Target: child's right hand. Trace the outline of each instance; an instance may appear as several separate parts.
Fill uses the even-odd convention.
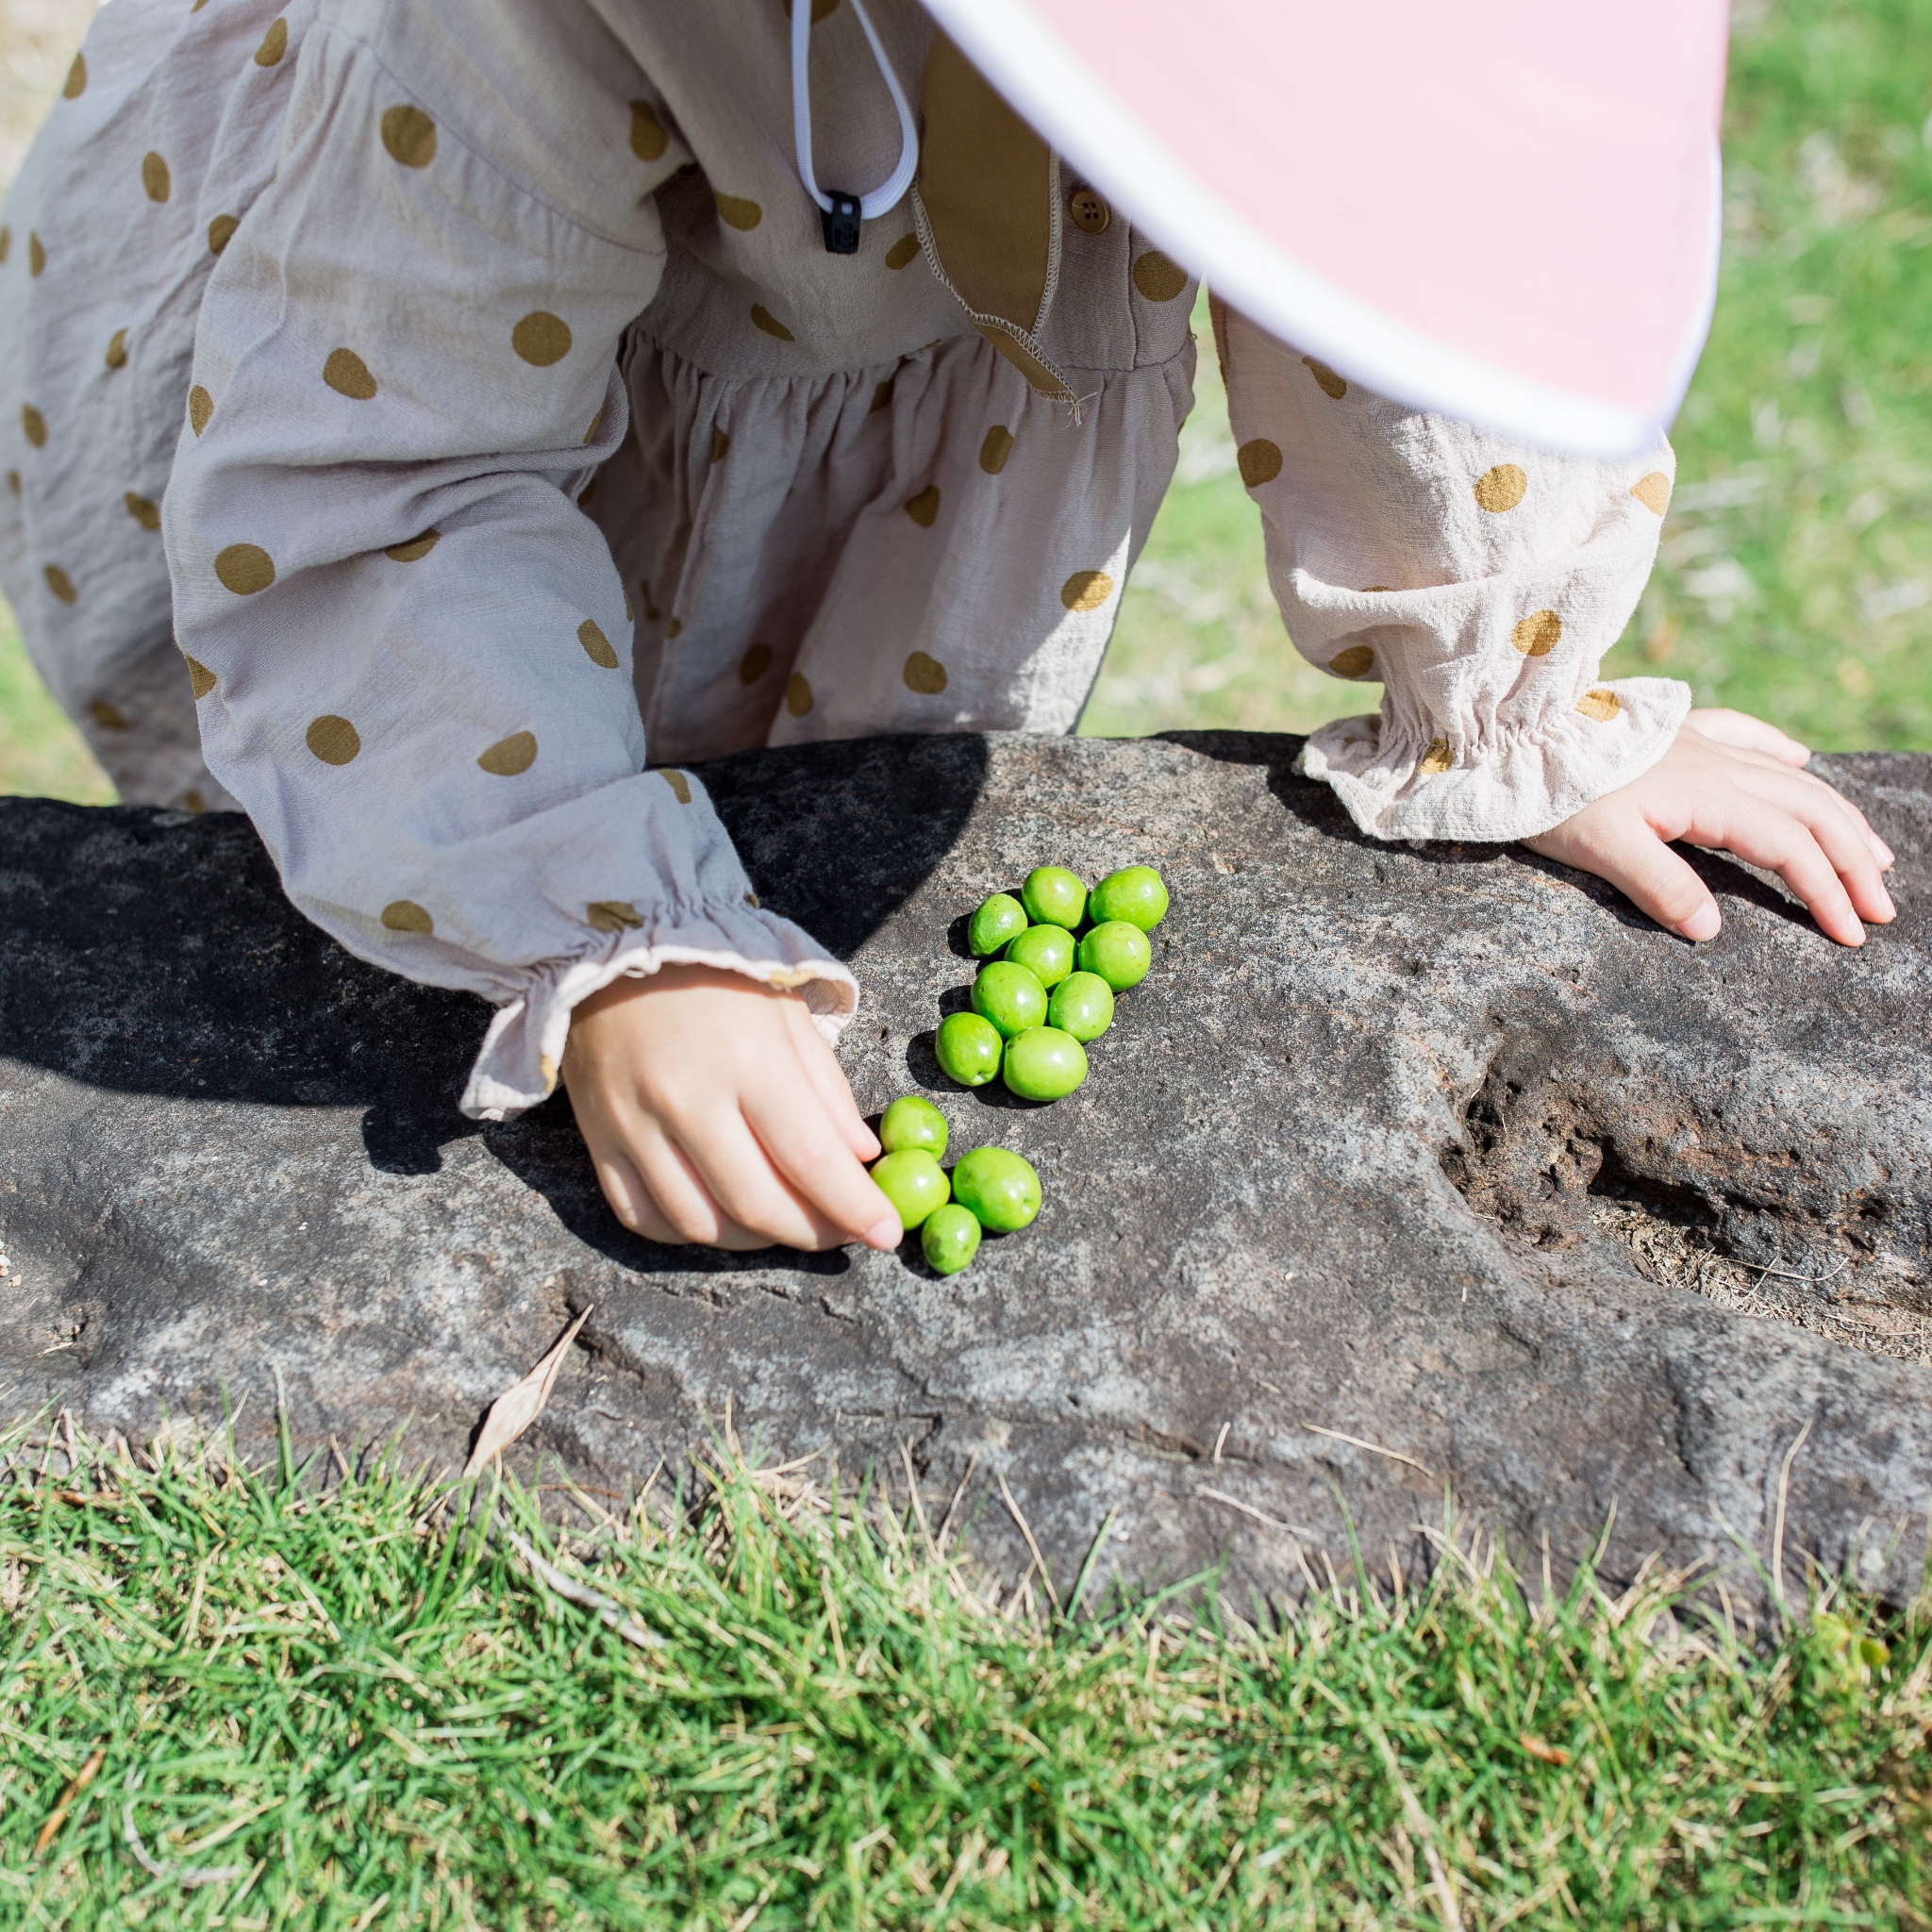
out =
[[[881,1250],[898,1246],[904,1233],[899,1218],[863,1167],[881,1148],[858,1113],[837,1060],[817,1032],[801,999],[729,972],[679,964],[644,978],[620,978],[575,1008],[561,1069],[575,1116],[609,1205],[625,1226],[654,1241],[751,1250],[780,1244],[814,1251],[859,1241]]]

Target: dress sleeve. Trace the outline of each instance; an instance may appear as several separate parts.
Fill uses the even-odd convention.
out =
[[[1644,772],[1665,753],[1690,707],[1689,687],[1664,678],[1599,681],[1600,660],[1627,623],[1651,569],[1675,468],[1667,440],[1640,458],[1616,462],[1555,456],[1389,402],[1288,347],[1217,303],[1215,320],[1241,476],[1262,512],[1270,579],[1297,650],[1334,676],[1384,683],[1380,715],[1338,720],[1309,736],[1301,769],[1333,786],[1360,829],[1374,837],[1507,841],[1537,835]]]
[[[358,955],[422,982],[475,991],[499,1005],[462,1101],[471,1115],[498,1119],[539,1102],[554,1086],[572,1008],[597,987],[673,962],[704,962],[801,991],[824,1028],[834,1033],[857,1006],[853,975],[797,927],[761,909],[703,786],[682,771],[647,769],[625,597],[605,541],[575,497],[628,428],[617,355],[622,331],[654,295],[665,256],[651,190],[687,156],[650,121],[643,143],[625,136],[648,105],[618,102],[611,161],[638,177],[622,237],[590,232],[472,144],[356,38],[324,25],[307,36],[277,176],[229,240],[204,298],[183,435],[164,511],[178,639],[197,699],[208,764],[255,819],[296,907]]]

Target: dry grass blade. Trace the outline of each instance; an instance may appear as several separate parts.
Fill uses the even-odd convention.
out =
[[[1309,1432],[1348,1443],[1357,1447],[1414,1468],[1433,1481],[1435,1473],[1412,1457],[1351,1434],[1304,1422],[1301,1426]]]
[[[1013,1496],[1003,1473],[998,1478],[998,1485],[1007,1508],[1020,1530],[1030,1553],[1034,1566],[1038,1568],[1043,1587],[1056,1613],[1059,1611],[1059,1602],[1045,1561],[1030,1527]],[[1023,1579],[1023,1591],[1026,1582]]]
[[[85,1791],[100,1770],[106,1756],[105,1746],[97,1746],[65,1788],[55,1808],[42,1826],[34,1845],[35,1857],[42,1855],[61,1826],[75,1799]]]
[[[498,1396],[492,1403],[461,1474],[465,1479],[473,1477],[509,1446],[528,1428],[544,1407],[571,1346],[592,1309],[587,1305],[558,1341],[527,1374]]]
[[[134,1794],[142,1780],[142,1773],[136,1771],[129,1774],[123,1820],[123,1837],[137,1861],[151,1876],[171,1880],[186,1888],[229,1883],[246,1876],[252,1868],[245,1863],[213,1867],[170,1866],[153,1857],[142,1843],[134,1823]]]
[[[1265,1525],[1298,1539],[1314,1541],[1315,1533],[1270,1515],[1214,1488],[1203,1485],[1197,1488],[1193,1493],[1221,1504]]]
[[[573,1578],[541,1557],[528,1541],[514,1532],[505,1532],[538,1579],[561,1597],[595,1611],[606,1624],[625,1641],[642,1649],[666,1649],[666,1640],[639,1624],[628,1612],[612,1599]]]
[[[1776,1600],[1781,1609],[1787,1607],[1784,1574],[1784,1540],[1790,1472],[1794,1461],[1809,1435],[1815,1416],[1807,1418],[1782,1461],[1779,1474],[1772,1557],[1772,1580]]]

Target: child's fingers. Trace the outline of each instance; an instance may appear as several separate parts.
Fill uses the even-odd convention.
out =
[[[876,1137],[859,1113],[846,1079],[835,1055],[819,1033],[801,999],[786,1003],[786,1018],[805,1074],[848,1147],[859,1160],[869,1162],[882,1152]]]
[[[807,1238],[790,1244],[812,1246],[808,1224],[774,1232],[747,1223],[717,1196],[701,1152],[712,1153],[712,1166],[728,1166],[732,1158],[764,1161],[755,1147],[739,1148],[729,1129],[740,1124],[721,1115],[701,1122],[680,1121],[677,1137],[654,1119],[641,1120],[630,1144],[632,1154],[658,1208],[674,1229],[675,1242],[716,1246],[738,1251],[755,1251],[801,1233]],[[721,1163],[714,1144],[722,1140],[726,1143]]]
[[[1814,788],[1829,798],[1855,827],[1862,843],[1870,850],[1881,870],[1890,868],[1895,861],[1895,854],[1873,829],[1862,811],[1825,779],[1815,774],[1792,769],[1788,762],[1744,748],[1725,747],[1725,756],[1737,764],[1768,771]]]
[[[787,1083],[774,1081],[741,1096],[749,1127],[779,1173],[808,1206],[843,1231],[841,1239],[857,1239],[881,1249],[898,1246],[904,1231],[891,1204],[868,1175],[833,1120],[808,1091],[786,1092]],[[803,1088],[806,1078],[801,1068],[797,1076]]]
[[[1697,942],[1713,938],[1723,924],[1717,903],[1694,870],[1634,810],[1621,808],[1601,815],[1591,814],[1524,842],[1541,854],[1593,873],[1619,890],[1659,924]]]
[[[1735,780],[1738,789],[1784,811],[1807,828],[1836,872],[1851,906],[1860,917],[1877,924],[1889,923],[1896,913],[1880,875],[1879,864],[1862,822],[1831,788],[1806,781],[1805,774],[1753,767],[1740,767]]]
[[[1687,715],[1686,725],[1705,738],[1732,749],[1755,751],[1768,756],[1786,765],[1804,766],[1811,756],[1809,749],[1769,723],[1726,708],[1695,708]]]
[[[621,1224],[644,1239],[669,1245],[681,1244],[685,1238],[662,1214],[634,1164],[623,1154],[597,1155],[593,1151],[593,1163],[606,1196]]]
[[[1783,808],[1729,786],[1716,796],[1702,800],[1694,819],[1678,835],[1696,845],[1728,850],[1739,858],[1780,876],[1805,905],[1823,931],[1841,944],[1862,945],[1865,935],[1839,873],[1809,825]]]

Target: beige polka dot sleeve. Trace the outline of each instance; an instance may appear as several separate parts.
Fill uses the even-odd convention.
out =
[[[669,141],[597,229],[525,186],[513,139],[482,157],[465,142],[459,77],[483,68],[473,48],[431,49],[420,92],[364,42],[326,22],[307,36],[275,177],[220,257],[201,309],[185,426],[163,511],[178,640],[188,661],[208,767],[255,819],[299,908],[358,954],[415,979],[475,991],[499,1004],[463,1102],[485,1119],[532,1105],[552,1089],[572,1008],[597,986],[673,961],[704,961],[802,991],[823,1024],[835,1028],[857,1004],[852,975],[794,925],[762,911],[702,786],[679,770],[650,771],[632,680],[630,612],[606,541],[574,499],[628,428],[618,341],[658,286],[665,253],[652,190],[687,157]],[[642,92],[642,77],[621,68],[582,92],[583,122]],[[545,164],[568,185],[567,155]]]
[[[1241,475],[1263,516],[1271,581],[1301,655],[1339,677],[1384,682],[1381,714],[1338,721],[1310,735],[1302,769],[1333,786],[1361,830],[1375,837],[1507,841],[1537,835],[1650,768],[1669,746],[1690,704],[1688,686],[1656,677],[1600,682],[1597,668],[1633,611],[1653,562],[1675,465],[1668,441],[1624,463],[1557,458],[1388,402],[1217,308],[1216,322]]]

